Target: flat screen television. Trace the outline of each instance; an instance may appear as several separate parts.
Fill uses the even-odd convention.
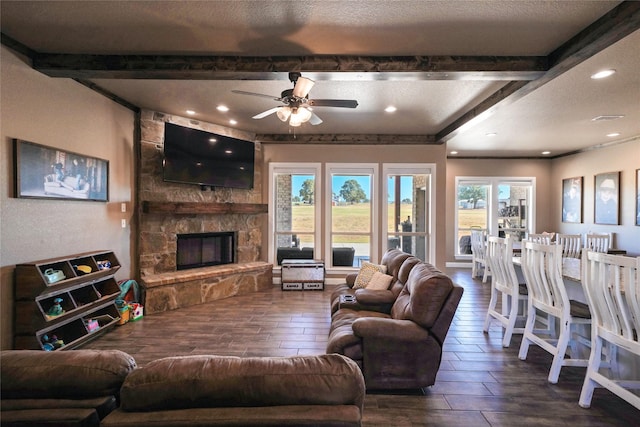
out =
[[[253,142],[234,138],[209,132],[185,127],[170,123],[165,123],[164,144],[163,177],[165,181],[182,183],[197,184],[204,186],[227,188],[252,189],[254,182],[254,170],[255,148]]]

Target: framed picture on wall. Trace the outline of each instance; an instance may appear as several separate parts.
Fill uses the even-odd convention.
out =
[[[583,184],[583,177],[566,178],[562,180],[562,222],[571,223],[582,223],[582,206]]]
[[[14,154],[15,196],[19,198],[39,198],[95,201],[108,202],[108,177],[109,161],[46,146],[23,140],[14,139]]]
[[[636,172],[636,219],[635,224],[636,226],[640,226],[640,169],[637,169]]]
[[[595,194],[595,223],[599,224],[618,225],[619,223],[620,172],[614,172],[610,173],[605,173],[596,175],[594,188]]]

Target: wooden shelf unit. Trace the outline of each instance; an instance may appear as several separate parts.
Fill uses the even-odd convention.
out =
[[[54,335],[64,341],[64,345],[56,350],[72,349],[103,333],[119,321],[119,313],[115,301],[121,291],[113,275],[120,269],[120,263],[112,251],[98,251],[16,265],[15,273],[15,302],[14,347],[18,349],[44,349],[43,337],[47,334],[50,338]],[[63,271],[65,278],[52,283],[48,282],[44,272],[49,269]],[[62,299],[61,306],[64,312],[58,315],[47,314],[58,297]],[[90,266],[91,273],[82,273],[73,267],[81,265]],[[98,261],[109,261],[111,268],[98,269]],[[96,330],[88,326],[90,320],[96,320],[99,326]]]

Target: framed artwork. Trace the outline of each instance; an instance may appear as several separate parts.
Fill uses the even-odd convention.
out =
[[[109,161],[46,146],[23,140],[14,139],[14,153],[15,197],[22,198],[39,198],[98,201],[104,202],[108,201],[108,178]]]
[[[583,177],[566,178],[562,180],[562,222],[571,223],[582,223],[582,206],[583,184]]]
[[[605,173],[596,175],[594,188],[595,194],[595,223],[599,224],[618,225],[619,223],[620,172],[614,172],[610,173]]]
[[[636,219],[635,224],[636,226],[640,226],[640,169],[637,169],[636,172]]]

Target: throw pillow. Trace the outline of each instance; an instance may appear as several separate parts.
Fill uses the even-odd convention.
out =
[[[358,274],[354,283],[353,289],[365,288],[371,279],[374,273],[377,272],[386,273],[386,265],[378,265],[368,262],[363,262]]]
[[[387,290],[389,287],[393,279],[393,277],[389,275],[376,271],[367,285],[366,284],[366,289],[377,290]]]

